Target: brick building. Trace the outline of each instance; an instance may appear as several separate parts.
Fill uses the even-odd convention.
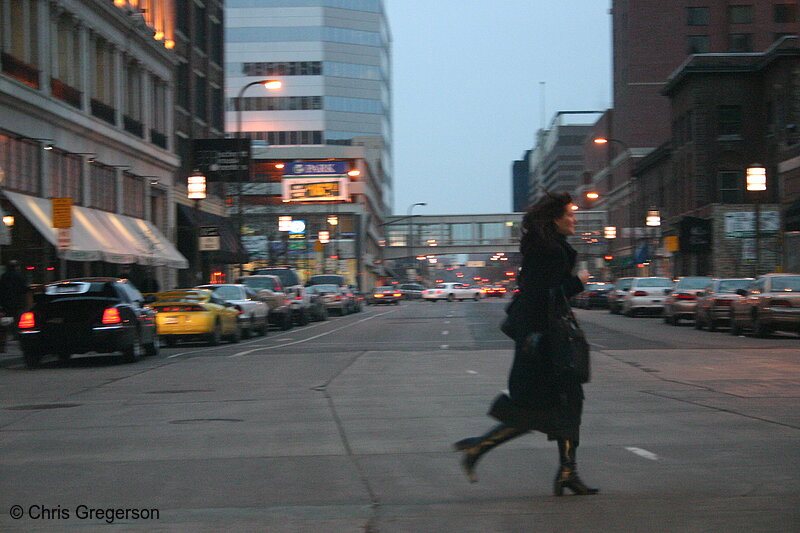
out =
[[[787,192],[787,184],[796,184],[795,169],[787,170],[797,155],[800,138],[794,126],[800,118],[800,46],[796,37],[786,37],[761,54],[704,54],[692,56],[669,79],[662,92],[670,100],[671,139],[639,162],[633,170],[634,184],[633,218],[643,220],[648,209],[659,209],[662,218],[661,235],[673,238],[671,263],[665,265],[672,275],[700,275],[737,276],[772,271],[788,263],[792,247],[780,229],[781,212],[793,199]],[[746,167],[757,162],[767,169],[767,190],[762,193],[750,193],[745,190]],[[762,214],[759,253],[754,252],[752,219],[756,202]]]

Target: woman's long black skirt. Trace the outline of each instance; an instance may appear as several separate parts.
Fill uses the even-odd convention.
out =
[[[526,342],[516,342],[514,359],[509,376],[509,395],[502,394],[496,398],[488,414],[507,426],[525,430],[536,430],[547,434],[550,441],[559,438],[573,440],[576,444],[579,440],[580,427],[584,395],[582,387],[575,376],[570,374],[556,374],[552,365],[546,336],[532,350]]]

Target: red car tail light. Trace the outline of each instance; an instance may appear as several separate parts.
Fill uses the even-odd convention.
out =
[[[336,295],[334,298],[335,300],[340,301],[342,298],[342,296],[340,295]]]
[[[645,291],[635,291],[634,293],[633,291],[633,296],[638,296],[636,297],[644,296],[648,296],[648,293]]]
[[[694,300],[697,298],[696,297],[690,294],[678,294],[677,296],[676,294],[676,299],[681,300]]]
[[[18,327],[21,329],[27,329],[35,327],[35,318],[34,313],[30,312],[26,312],[21,315],[19,320]]]
[[[107,325],[114,324],[118,324],[122,322],[122,321],[118,308],[106,308],[103,313],[101,321],[102,323]]]

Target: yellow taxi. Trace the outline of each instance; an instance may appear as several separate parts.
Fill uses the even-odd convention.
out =
[[[240,340],[241,334],[238,316],[240,311],[231,304],[214,297],[212,291],[203,289],[179,289],[171,291],[151,294],[149,298],[154,300],[150,305],[157,312],[156,319],[157,333],[167,346],[173,346],[180,340],[205,340],[210,345],[218,345],[223,338],[234,343]]]

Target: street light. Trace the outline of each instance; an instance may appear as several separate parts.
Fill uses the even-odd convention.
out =
[[[428,204],[424,202],[418,202],[410,205],[407,210],[407,217],[409,220],[408,249],[408,256],[412,258],[414,257],[413,250],[413,223],[412,212],[414,207],[419,206],[425,206]],[[411,263],[415,266],[417,265],[414,262]]]
[[[206,177],[198,170],[194,170],[191,175],[187,178],[187,197],[194,202],[194,266],[196,270],[195,277],[198,285],[203,282],[203,275],[201,262],[200,241],[200,204],[202,200],[206,198]]]
[[[661,218],[659,209],[652,207],[647,211],[646,222],[646,226],[655,228],[661,226]],[[656,245],[652,253],[653,274],[657,274],[658,266],[656,259],[656,252],[660,239],[658,234],[656,231]]]
[[[248,88],[257,85],[261,85],[268,90],[276,90],[282,88],[282,81],[273,79],[267,79],[263,80],[257,80],[244,85],[239,91],[236,97],[235,102],[237,116],[236,139],[242,139],[242,101],[243,95]],[[237,240],[241,240],[242,235],[243,223],[242,196],[242,183],[240,177],[237,181],[237,225],[238,227]],[[240,273],[242,269],[242,265],[240,263]]]
[[[755,200],[755,254],[756,256],[754,270],[754,277],[757,277],[760,267],[760,235],[761,223],[760,210],[761,192],[766,190],[766,168],[762,165],[758,163],[751,163],[746,170],[746,190],[754,193],[753,196]]]

